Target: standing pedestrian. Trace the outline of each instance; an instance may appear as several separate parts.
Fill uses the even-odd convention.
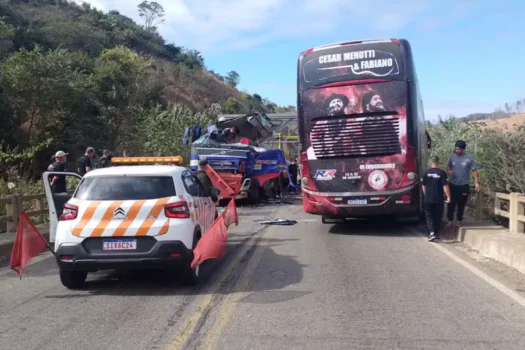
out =
[[[48,167],[47,171],[58,172],[67,172],[66,165],[67,157],[67,153],[61,151],[57,151],[55,155],[55,162]],[[67,193],[66,179],[66,175],[55,175],[51,181],[51,188],[53,193]]]
[[[455,153],[452,154],[448,162],[448,170],[451,196],[451,200],[448,205],[447,214],[448,221],[447,226],[449,228],[453,226],[454,215],[456,211],[457,220],[456,224],[459,228],[462,224],[465,207],[468,201],[468,197],[470,192],[470,173],[473,174],[475,182],[475,191],[479,193],[479,180],[476,163],[471,155],[465,153],[466,146],[466,142],[462,140],[458,140],[455,145]]]
[[[85,154],[81,157],[79,158],[78,163],[78,174],[82,176],[83,176],[88,172],[92,170],[93,170],[92,159],[94,157],[95,153],[95,149],[92,147],[88,147],[86,150]]]
[[[298,168],[297,162],[295,158],[293,158],[290,165],[287,167],[289,168],[290,178],[292,182],[292,184],[293,192],[296,192],[297,188],[297,184]]]
[[[111,165],[111,160],[110,162],[111,156],[109,150],[105,149],[104,151],[103,149],[103,156],[100,158],[99,167],[102,168],[110,167]]]
[[[431,158],[431,169],[426,170],[422,178],[422,187],[424,195],[424,204],[425,214],[429,236],[428,240],[433,241],[440,238],[440,234],[441,222],[443,217],[445,202],[450,203],[450,191],[447,179],[447,175],[445,171],[439,168],[439,159],[436,155]]]

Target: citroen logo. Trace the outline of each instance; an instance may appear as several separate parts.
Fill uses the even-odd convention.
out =
[[[123,220],[127,219],[125,210],[120,207],[119,207],[114,210],[114,214],[113,219],[116,219]]]
[[[114,210],[114,214],[115,216],[118,215],[125,215],[125,211],[120,207],[119,207]]]

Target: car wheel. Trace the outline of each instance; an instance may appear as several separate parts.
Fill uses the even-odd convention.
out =
[[[60,278],[61,282],[66,288],[71,289],[77,289],[83,287],[85,283],[85,281],[87,277],[87,272],[77,271],[70,271],[60,270]]]
[[[183,267],[183,281],[184,285],[190,286],[194,286],[198,284],[199,283],[200,269],[200,265],[195,268],[196,269],[191,268],[191,261],[189,264]],[[200,234],[199,234],[195,237],[199,237],[198,238],[194,240],[193,248],[194,250],[197,244],[200,239]]]

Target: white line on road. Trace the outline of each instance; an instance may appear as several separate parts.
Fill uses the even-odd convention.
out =
[[[439,250],[453,260],[458,263],[477,276],[501,292],[509,297],[517,303],[524,307],[525,307],[525,298],[518,293],[496,280],[490,276],[467,261],[457,256],[449,251],[438,243],[431,243],[431,246]],[[427,240],[427,236],[424,236],[423,239]],[[420,232],[417,233],[421,234]]]

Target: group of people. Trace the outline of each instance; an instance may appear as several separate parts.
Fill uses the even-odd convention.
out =
[[[422,187],[424,195],[424,203],[427,226],[429,233],[428,241],[433,241],[440,238],[440,232],[445,203],[447,204],[447,227],[452,228],[454,224],[458,227],[462,225],[463,216],[470,192],[470,174],[472,173],[474,177],[474,184],[476,193],[480,191],[478,168],[472,156],[464,152],[467,146],[465,141],[459,139],[455,145],[455,152],[449,158],[446,171],[439,168],[440,160],[436,155],[431,158],[431,168],[426,171],[422,178]],[[454,223],[454,217],[457,219]]]
[[[88,147],[83,156],[80,157],[77,162],[77,173],[83,177],[87,172],[91,171],[95,168],[92,161],[96,154],[94,147]],[[54,162],[48,167],[47,171],[60,172],[67,172],[67,158],[68,154],[60,150],[55,153],[54,158]],[[51,180],[51,187],[54,193],[62,193],[67,192],[66,176],[54,176]],[[101,168],[112,166],[110,153],[108,149],[104,150],[98,163],[98,167]]]

